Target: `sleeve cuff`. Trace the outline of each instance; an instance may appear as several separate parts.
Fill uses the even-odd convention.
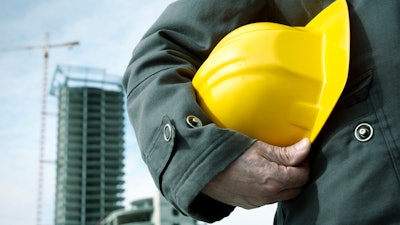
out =
[[[229,205],[225,204],[213,199],[206,195],[202,193],[199,193],[199,194],[190,205],[189,208],[189,212],[191,216],[192,217],[198,220],[200,220],[208,223],[212,223],[220,220],[229,215],[235,208],[234,206]]]

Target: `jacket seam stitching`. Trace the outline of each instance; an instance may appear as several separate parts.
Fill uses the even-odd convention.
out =
[[[174,67],[171,67],[173,66],[165,68],[164,68],[157,71],[147,76],[139,82],[133,87],[131,89],[127,95],[129,97],[135,89],[136,89],[142,84],[150,78],[159,73],[163,71],[167,70]]]
[[[181,178],[177,186],[179,187],[175,193],[175,199],[180,199],[178,200],[181,204],[181,199],[179,198],[180,194],[179,194],[185,185],[183,185],[189,176],[192,172],[195,167],[194,165],[197,165],[197,167],[203,163],[205,156],[207,156],[209,153],[209,149],[211,149],[218,145],[223,141],[225,137],[230,136],[230,134],[228,133],[221,136],[214,141],[212,142],[214,143],[207,148],[206,148],[200,156],[201,157],[198,157],[196,161],[200,161],[200,163],[198,165],[195,163],[192,164],[186,171]]]

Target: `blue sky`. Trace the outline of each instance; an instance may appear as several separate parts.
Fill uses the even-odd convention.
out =
[[[54,73],[56,66],[60,64],[104,69],[111,74],[122,75],[130,58],[132,50],[144,33],[162,11],[173,0],[34,0],[1,0],[0,15],[0,147],[1,154],[0,161],[0,224],[15,225],[36,225],[36,204],[38,182],[41,96],[44,61],[42,49],[22,50],[18,48],[28,46],[44,46],[45,36],[49,32],[50,44],[60,44],[77,40],[81,44],[71,49],[63,47],[50,49],[48,69],[49,82]],[[125,190],[126,206],[133,200],[154,195],[156,191],[155,187],[145,166],[141,160],[132,128],[127,123],[126,128]],[[214,224],[221,225],[241,225],[245,224],[258,225],[272,224],[274,205],[253,210],[238,209],[228,218]],[[44,176],[42,218],[42,225],[53,224],[54,213],[55,175],[55,164],[48,163],[44,165]],[[48,96],[47,110],[50,114],[46,119],[46,137],[45,160],[55,161],[56,145],[56,119],[57,102],[54,97]]]

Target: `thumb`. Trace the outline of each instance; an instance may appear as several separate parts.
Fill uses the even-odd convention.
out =
[[[296,166],[302,163],[307,157],[309,153],[311,146],[311,144],[308,138],[303,138],[303,139],[296,143],[290,146],[284,147],[277,147],[275,146],[271,155],[270,154],[270,159],[275,162],[281,165],[290,166]]]

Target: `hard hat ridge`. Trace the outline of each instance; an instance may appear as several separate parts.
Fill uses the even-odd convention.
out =
[[[264,22],[250,24],[236,29],[223,38],[213,50],[208,58],[198,70],[192,82],[196,92],[199,104],[203,109],[218,126],[234,129],[251,137],[279,146],[288,146],[307,136],[312,142],[321,129],[337,101],[343,89],[347,79],[349,56],[349,25],[346,1],[342,0],[337,0],[327,7],[304,27],[292,27],[280,24]]]

